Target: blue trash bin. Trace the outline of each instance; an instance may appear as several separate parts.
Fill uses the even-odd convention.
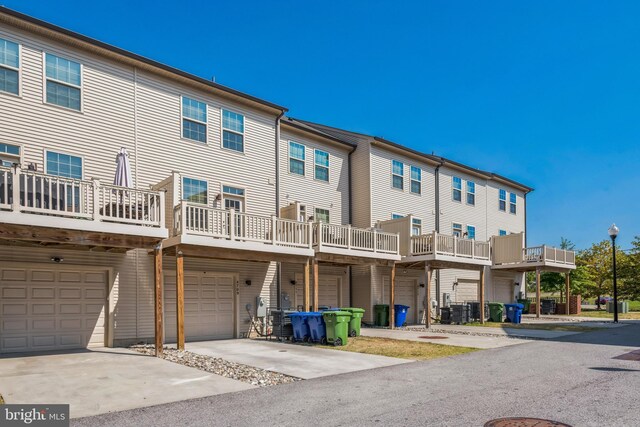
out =
[[[291,321],[293,329],[293,340],[298,341],[307,342],[310,338],[310,331],[308,321],[308,312],[297,312],[289,314]]]
[[[519,303],[513,304],[506,304],[504,305],[506,313],[506,317],[505,321],[517,324],[521,323],[521,319],[523,308],[524,310],[524,305]]]
[[[411,307],[404,305],[395,304],[394,306],[395,312],[395,316],[394,323],[395,327],[400,327],[405,326],[408,309]]]
[[[310,335],[310,341],[325,344],[327,343],[326,334],[326,328],[323,317],[321,312],[307,312],[306,315],[307,323],[309,327]]]

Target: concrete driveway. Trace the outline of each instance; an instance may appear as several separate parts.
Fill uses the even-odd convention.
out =
[[[186,350],[203,355],[218,357],[230,361],[281,373],[305,379],[315,378],[395,365],[411,362],[410,360],[320,348],[315,346],[285,343],[254,339],[238,339],[233,340],[195,342],[186,344]]]
[[[73,352],[60,352],[45,354],[21,354],[0,356],[0,392],[7,403],[41,403],[52,404],[59,403],[70,404],[70,414],[73,418],[142,407],[255,388],[249,384],[219,376],[124,349],[100,348]]]

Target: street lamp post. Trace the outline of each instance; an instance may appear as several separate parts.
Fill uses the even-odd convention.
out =
[[[619,231],[618,227],[614,224],[607,230],[610,236],[612,241],[613,257],[613,288],[614,310],[614,323],[618,323],[618,309],[617,286],[616,263],[616,249],[615,240],[617,236]]]

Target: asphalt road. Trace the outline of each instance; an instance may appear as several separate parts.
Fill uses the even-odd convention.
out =
[[[537,417],[560,421],[575,426],[640,426],[640,361],[626,361],[611,358],[640,348],[640,321],[624,327],[570,336],[551,341],[534,341],[525,344],[481,351],[449,358],[408,364],[304,381],[292,384],[228,394],[76,420],[71,420],[74,426],[300,426],[315,425],[330,426],[379,425],[481,426],[489,420],[501,417]]]

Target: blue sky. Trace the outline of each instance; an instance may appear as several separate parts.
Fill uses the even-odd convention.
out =
[[[528,200],[529,244],[557,244],[563,235],[582,247],[607,237],[608,226],[615,221],[621,229],[620,242],[626,248],[634,235],[639,235],[640,189],[640,59],[640,2],[573,1],[387,1],[246,1],[240,2],[189,1],[186,8],[179,2],[124,1],[94,2],[67,0],[63,2],[3,0],[3,5],[182,69],[290,108],[292,116],[384,137],[416,149],[441,155],[482,169],[494,171],[536,188]]]

